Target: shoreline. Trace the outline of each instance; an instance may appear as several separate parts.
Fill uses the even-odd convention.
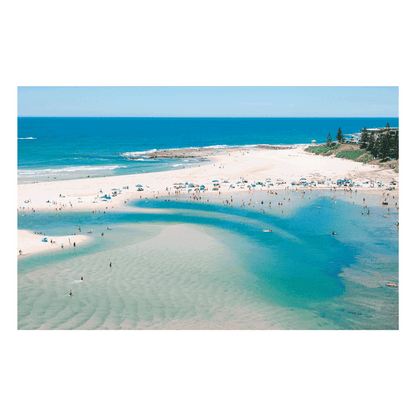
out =
[[[56,250],[64,250],[69,248],[74,249],[79,245],[89,240],[90,236],[80,235],[52,236],[39,233],[37,234],[28,230],[20,230],[19,228],[17,238],[18,243],[17,252],[18,258],[40,253],[44,252],[48,252]],[[42,242],[43,237],[47,239],[47,242]]]
[[[366,165],[354,161],[312,154],[304,151],[305,145],[295,147],[274,149],[266,148],[228,148],[213,152],[210,162],[196,166],[191,166],[184,169],[105,177],[76,179],[50,182],[40,182],[28,184],[18,184],[17,212],[58,210],[83,211],[91,211],[113,209],[131,200],[145,197],[193,194],[200,185],[205,185],[204,195],[215,195],[219,192],[229,194],[257,189],[277,191],[287,189],[334,189],[346,189],[346,187],[337,188],[333,182],[341,178],[347,178],[359,183],[367,181],[380,181],[386,186],[372,188],[368,186],[350,188],[356,190],[381,194],[387,191],[388,184],[393,180],[398,181],[399,174],[390,169],[379,169],[374,165]],[[317,186],[291,186],[292,182],[299,183],[300,178],[306,178],[307,182],[315,181]],[[196,187],[183,189],[184,184],[192,184]],[[219,184],[218,190],[213,190],[214,181]],[[255,187],[248,186],[257,182],[262,182]],[[392,192],[398,194],[398,184]]]

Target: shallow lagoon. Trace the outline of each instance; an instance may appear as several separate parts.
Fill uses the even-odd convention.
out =
[[[387,281],[398,281],[398,218],[394,202],[390,199],[390,215],[386,218],[388,208],[381,205],[382,196],[328,191],[280,191],[276,196],[257,190],[254,195],[238,194],[231,196],[215,195],[195,200],[186,196],[141,200],[127,204],[121,209],[98,213],[84,212],[29,213],[19,217],[19,228],[33,230],[37,229],[46,234],[63,235],[76,233],[79,225],[84,233],[93,229],[92,241],[75,248],[68,246],[61,251],[20,258],[18,264],[18,329],[336,329],[398,329],[398,289],[385,287]],[[363,196],[370,211],[369,217],[363,209]],[[70,288],[74,296],[67,296]]]

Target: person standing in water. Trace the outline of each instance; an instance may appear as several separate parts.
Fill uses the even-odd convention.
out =
[[[110,261],[109,267],[112,267],[112,263]]]
[[[72,290],[69,290],[69,296],[72,297]]]

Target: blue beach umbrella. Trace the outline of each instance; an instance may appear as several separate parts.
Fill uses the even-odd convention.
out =
[[[143,185],[139,184],[137,184],[136,187],[143,187]]]
[[[220,181],[216,180],[211,181],[214,183],[218,183]]]

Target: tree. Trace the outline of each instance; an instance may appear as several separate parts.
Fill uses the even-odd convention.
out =
[[[367,130],[365,126],[361,134],[360,147],[361,149],[365,149],[368,147],[368,143],[369,135]]]
[[[377,157],[377,151],[375,137],[374,132],[373,132],[369,135],[368,140],[367,150],[375,157]]]
[[[392,136],[391,139],[391,157],[394,159],[399,159],[399,132],[397,131],[395,131]]]
[[[332,138],[330,133],[328,133],[327,140],[326,139],[326,144],[328,147],[331,146]]]
[[[337,133],[337,136],[336,137],[339,143],[343,143],[344,141],[344,135],[343,137],[341,129],[340,127]]]
[[[379,137],[377,141],[377,152],[380,159],[386,159],[390,157],[391,153],[390,137],[390,133],[389,131],[387,132],[379,135]]]

